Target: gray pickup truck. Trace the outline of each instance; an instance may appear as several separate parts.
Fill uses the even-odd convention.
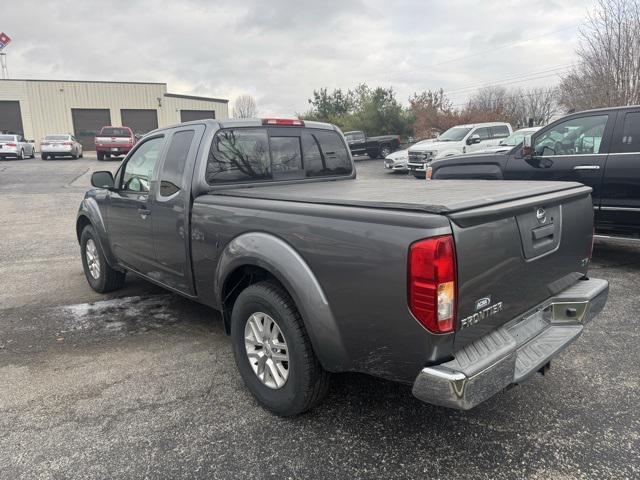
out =
[[[361,372],[413,385],[413,395],[426,402],[465,410],[547,368],[551,359],[581,334],[585,325],[604,307],[608,293],[608,282],[587,277],[593,239],[593,212],[589,188],[576,183],[435,181],[390,183],[358,179],[344,136],[333,125],[295,120],[259,120],[203,120],[155,130],[139,141],[115,173],[97,171],[79,209],[76,226],[86,278],[93,289],[102,293],[123,287],[127,273],[135,274],[179,294],[219,310],[232,341],[237,367],[249,390],[263,406],[279,415],[296,415],[319,403],[327,389],[330,372]]]

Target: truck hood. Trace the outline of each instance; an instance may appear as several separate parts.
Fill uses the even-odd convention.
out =
[[[410,147],[409,150],[410,152],[414,151],[418,152],[431,151],[441,151],[446,149],[455,148],[459,148],[463,142],[450,142],[428,141],[420,142]]]
[[[490,153],[480,154],[476,153],[459,155],[434,160],[430,165],[434,171],[438,168],[443,166],[477,164],[503,164],[507,158],[504,152],[500,153]]]

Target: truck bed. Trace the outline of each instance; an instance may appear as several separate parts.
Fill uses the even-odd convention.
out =
[[[478,180],[471,182],[462,180],[424,181],[412,181],[389,179],[389,181],[378,179],[367,180],[359,179],[312,182],[285,185],[264,185],[253,187],[228,189],[211,192],[217,195],[296,202],[365,207],[372,208],[419,211],[436,214],[445,214],[483,207],[516,200],[584,188],[582,184],[571,182],[502,181]]]

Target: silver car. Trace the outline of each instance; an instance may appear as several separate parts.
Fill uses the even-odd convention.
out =
[[[408,159],[408,149],[403,149],[392,153],[386,156],[384,162],[384,167],[389,170],[402,172],[406,172],[408,169],[407,165]]]
[[[0,134],[0,158],[9,158],[9,157],[21,159],[30,158],[35,158],[35,144],[31,141],[25,140],[23,136],[18,134]]]
[[[58,157],[66,156],[75,159],[83,157],[83,149],[81,144],[77,141],[73,135],[67,134],[53,134],[51,135],[46,135],[44,139],[40,142],[41,159],[46,160]]]

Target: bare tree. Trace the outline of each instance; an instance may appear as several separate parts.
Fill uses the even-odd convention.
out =
[[[580,43],[577,52],[581,62],[562,81],[560,87],[560,103],[568,110],[578,110],[597,107],[627,105],[640,103],[640,0],[597,0],[596,7],[589,15],[585,27],[580,30]]]
[[[257,116],[257,105],[255,100],[252,96],[248,95],[242,95],[237,97],[234,103],[233,110],[233,118],[252,118]]]

